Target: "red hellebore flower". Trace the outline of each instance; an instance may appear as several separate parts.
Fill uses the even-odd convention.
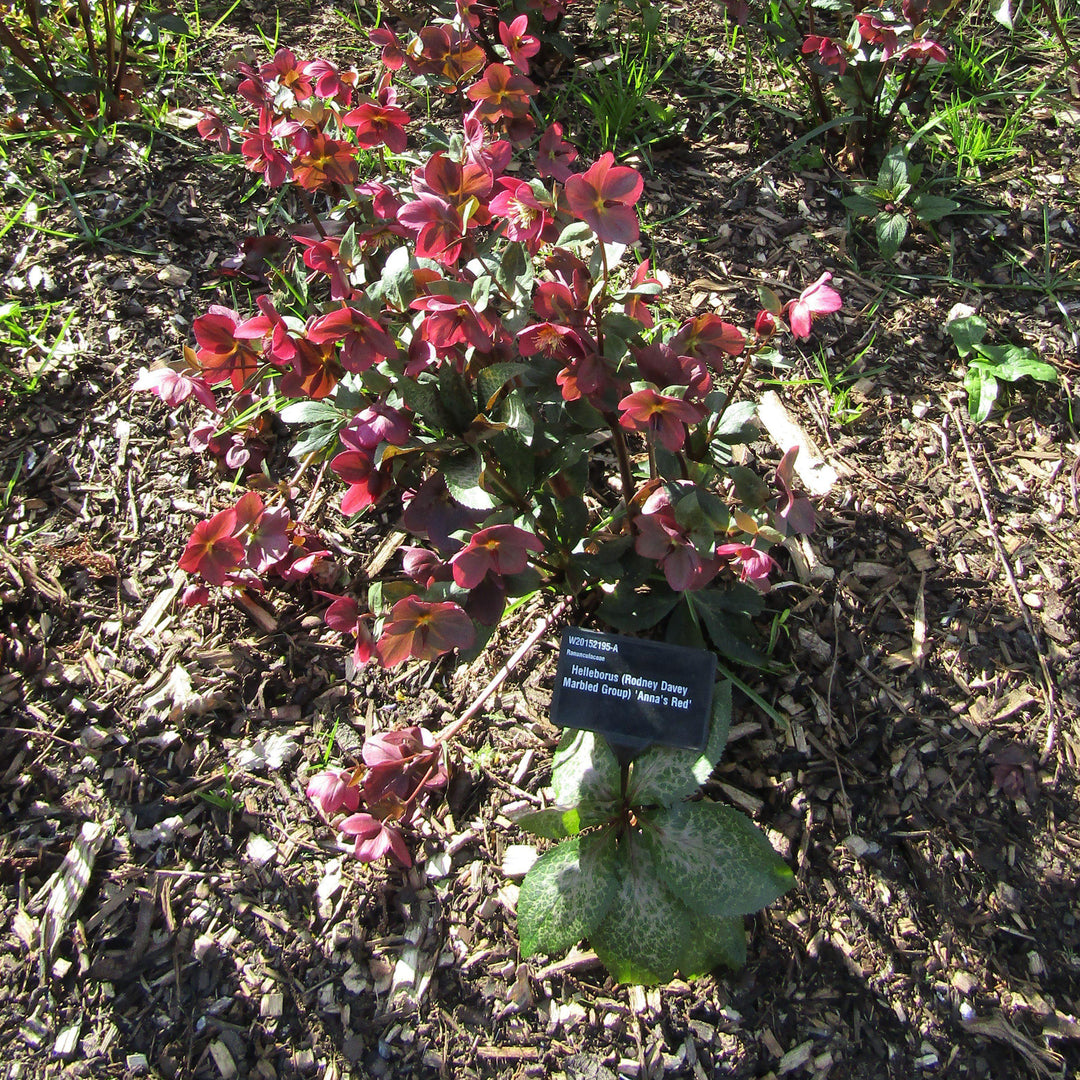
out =
[[[465,548],[454,555],[451,562],[455,582],[462,588],[473,589],[477,587],[490,570],[500,576],[521,573],[526,569],[529,551],[538,553],[543,550],[543,544],[534,534],[512,525],[495,525],[478,531],[472,536]]]
[[[175,408],[192,397],[212,411],[217,412],[216,401],[212,391],[204,378],[185,374],[166,366],[150,370],[141,367],[132,391],[150,391],[155,394],[170,406]]]
[[[796,300],[789,301],[785,308],[792,333],[798,338],[807,339],[810,335],[813,318],[818,315],[834,312],[842,306],[842,300],[838,292],[826,284],[832,279],[831,273],[826,272],[804,290]]]
[[[478,105],[472,114],[492,125],[503,117],[512,118],[527,115],[529,110],[529,98],[538,92],[538,88],[523,75],[514,72],[504,64],[492,63],[486,68],[482,79],[468,89],[467,96]]]
[[[391,852],[404,867],[412,866],[412,860],[401,833],[396,827],[366,813],[354,813],[340,823],[339,829],[347,835],[355,837],[354,855],[360,862],[372,862]]]
[[[666,396],[651,388],[646,388],[623,398],[617,405],[621,412],[620,425],[628,430],[646,432],[656,436],[667,449],[673,452],[683,447],[686,435],[686,424],[699,422],[704,415],[702,409],[697,406],[678,398]]]
[[[208,583],[219,586],[224,585],[229,575],[240,567],[244,558],[244,547],[233,534],[236,526],[236,508],[229,508],[197,524],[178,565],[187,572],[200,574]]]
[[[925,63],[931,60],[942,63],[946,63],[947,55],[942,45],[924,38],[906,45],[897,56],[901,60],[910,56],[920,59]]]
[[[869,44],[881,44],[883,48],[882,61],[888,61],[895,51],[897,46],[897,34],[893,28],[870,14],[865,12],[856,15],[859,36],[862,41]]]
[[[323,615],[324,623],[333,630],[354,635],[355,639],[353,658],[354,665],[358,668],[363,667],[374,653],[374,640],[365,621],[371,616],[360,612],[358,602],[353,598],[315,590],[317,594],[330,599],[332,603]]]
[[[305,334],[309,341],[319,344],[341,341],[340,364],[345,371],[361,373],[367,370],[380,359],[396,355],[397,348],[393,340],[378,322],[355,308],[345,306],[316,318],[306,329]]]
[[[389,479],[381,470],[375,469],[373,451],[347,450],[336,455],[331,461],[331,469],[349,486],[342,499],[341,507],[342,513],[349,515],[357,513],[377,501],[389,485]]]
[[[812,34],[807,36],[801,50],[804,55],[817,52],[822,63],[831,67],[837,67],[841,75],[845,72],[847,65],[847,59],[843,46],[830,38]]]
[[[750,546],[737,543],[716,546],[715,555],[719,558],[729,560],[738,564],[740,580],[752,584],[762,592],[767,592],[770,587],[768,575],[777,565],[770,555]]]
[[[235,332],[241,319],[236,312],[221,305],[209,305],[207,314],[195,319],[193,325],[194,334],[200,347],[196,355],[207,383],[213,385],[229,379],[237,392],[241,391],[246,380],[257,372],[261,362],[259,354],[245,341],[238,339]]]
[[[541,46],[539,39],[527,33],[528,27],[528,15],[522,14],[516,18],[508,25],[500,20],[498,29],[500,41],[506,50],[513,64],[525,74],[529,74],[529,66],[528,59],[537,53]]]
[[[574,216],[586,222],[602,242],[634,243],[640,236],[637,215],[633,208],[643,192],[643,179],[637,171],[629,167],[614,165],[614,154],[605,153],[585,174],[570,176],[565,182],[564,189],[567,205]]]
[[[369,148],[384,144],[392,153],[399,154],[405,152],[407,140],[405,128],[409,121],[409,115],[405,110],[394,105],[384,105],[368,102],[362,104],[348,113],[343,118],[342,123],[356,129],[358,146]]]
[[[408,596],[395,604],[384,626],[382,635],[376,646],[377,654],[384,667],[392,667],[410,658],[431,659],[457,648],[469,648],[475,639],[475,629],[471,620],[458,604],[451,602],[426,602],[415,596]]]
[[[354,813],[359,807],[359,789],[351,783],[353,776],[351,770],[326,770],[311,777],[306,788],[306,794],[327,820],[343,809]]]
[[[251,490],[241,497],[234,508],[236,515],[235,533],[246,542],[246,560],[249,567],[260,575],[280,561],[289,553],[291,545],[288,531],[292,520],[287,508],[279,507],[267,510],[259,493]]]
[[[564,183],[571,175],[570,166],[577,157],[577,149],[562,139],[563,129],[561,124],[554,122],[545,131],[539,142],[537,150],[536,166],[538,174],[542,177],[555,179]]]

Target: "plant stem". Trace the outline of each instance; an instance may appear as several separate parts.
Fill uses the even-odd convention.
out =
[[[628,521],[631,520],[630,509],[631,501],[635,492],[635,488],[632,469],[624,434],[614,414],[607,414],[606,418],[612,433],[612,438],[619,467],[621,481],[623,489],[623,498],[627,511]]]
[[[1046,0],[1037,0],[1050,22],[1054,32],[1063,50],[1067,63],[1073,67],[1076,79],[1080,82],[1080,62],[1070,47],[1061,27],[1059,20]]]
[[[707,432],[706,445],[710,444],[725,413],[732,403],[747,373],[755,355],[753,351],[748,350],[741,366],[737,373],[725,398],[724,406],[715,414]]]
[[[315,227],[319,235],[323,240],[327,239],[327,234],[324,229],[305,190],[299,184],[293,184],[294,190],[297,197],[309,218]]]

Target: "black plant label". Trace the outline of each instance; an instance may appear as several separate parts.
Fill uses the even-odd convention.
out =
[[[571,628],[563,631],[551,710],[553,724],[600,733],[613,743],[637,750],[656,744],[702,750],[707,742],[712,695],[715,681],[716,657],[710,652],[648,640]]]

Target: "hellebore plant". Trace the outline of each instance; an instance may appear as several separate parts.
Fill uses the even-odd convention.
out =
[[[387,666],[482,650],[512,599],[539,591],[600,598],[599,618],[630,633],[664,623],[669,640],[713,648],[739,663],[766,664],[751,643],[774,563],[767,549],[790,533],[814,528],[813,506],[793,487],[791,450],[769,478],[734,460],[734,446],[756,440],[755,404],[737,396],[755,358],[840,308],[826,273],[786,304],[767,290],[753,332],[707,312],[660,331],[652,307],[663,286],[647,261],[631,257],[644,179],[608,154],[588,165],[554,124],[535,141],[529,101],[535,87],[512,65],[529,59],[527,34],[507,23],[507,62],[486,62],[483,44],[464,21],[423,29],[404,45],[388,29],[372,32],[387,71],[365,95],[356,72],[279,50],[271,64],[245,68],[238,94],[255,112],[254,120],[207,122],[205,138],[238,145],[247,167],[271,187],[288,184],[300,210],[291,257],[274,245],[252,246],[251,283],[272,282],[246,313],[216,304],[195,321],[190,373],[140,375],[140,386],[175,405],[196,400],[206,408],[197,439],[255,490],[197,524],[180,564],[197,578],[184,602],[205,604],[213,587],[250,607],[272,582],[329,600],[325,624],[351,639],[352,663]],[[324,777],[308,792],[364,859],[388,853],[407,863],[402,833],[426,792],[444,782],[434,763],[443,748],[414,733],[404,752],[384,769],[364,751],[366,773]],[[337,484],[343,516],[378,510],[412,538],[398,568],[356,592],[342,556],[297,499],[301,477],[318,466],[322,483]],[[392,77],[404,66],[455,96],[463,111],[460,127],[398,158],[407,122]],[[271,416],[292,430],[296,476],[274,487],[269,477]],[[642,788],[619,794],[636,815]],[[382,775],[398,777],[392,788],[372,787]]]
[[[968,361],[963,383],[968,396],[968,414],[977,424],[988,418],[998,398],[1001,382],[1016,383],[1026,377],[1045,383],[1056,383],[1059,377],[1053,365],[1039,359],[1034,350],[1013,344],[989,345],[983,342],[989,328],[986,321],[963,305],[957,305],[951,312],[945,328],[951,337],[961,358]]]
[[[921,166],[910,164],[903,147],[895,145],[886,155],[879,171],[876,183],[857,185],[857,194],[842,199],[844,206],[858,216],[870,217],[873,221],[879,251],[885,259],[892,260],[908,233],[909,221],[912,217],[925,224],[939,220],[958,209],[960,204],[951,199],[934,195],[918,190],[922,172]]]
[[[785,0],[770,0],[765,4],[764,23],[779,56],[796,64],[807,89],[817,121],[831,128],[841,123],[846,131],[844,153],[848,165],[859,170],[873,158],[876,149],[888,145],[895,118],[901,111],[912,114],[921,106],[929,76],[948,56],[940,42],[960,11],[954,4],[937,20],[925,0],[903,0],[898,5],[865,8],[860,5],[794,5]],[[744,4],[728,5],[737,21],[746,21],[750,8]]]
[[[740,812],[706,800],[688,801],[709,777],[726,744],[731,720],[731,683],[718,683],[707,746],[700,752],[653,746],[625,765],[602,737],[588,732],[566,730],[554,755],[551,784],[557,804],[519,817],[516,823],[537,836],[560,841],[537,860],[522,884],[516,908],[522,955],[561,954],[585,937],[610,973],[620,982],[667,983],[678,970],[685,978],[706,972],[720,964],[736,969],[746,961],[743,916],[759,910],[790,888],[794,876],[759,829]]]

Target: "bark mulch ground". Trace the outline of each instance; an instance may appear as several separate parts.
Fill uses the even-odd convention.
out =
[[[734,83],[713,54],[691,49],[681,74],[700,89],[685,105],[703,129],[657,147],[645,185],[655,264],[672,274],[675,313],[714,309],[751,317],[755,281],[807,282],[831,267],[846,306],[821,332],[831,391],[806,353],[773,389],[837,475],[816,533],[791,549],[762,627],[787,675],[748,682],[773,712],[738,694],[732,741],[708,791],[750,813],[797,872],[797,887],[748,923],[749,959],[744,971],[650,989],[614,985],[589,951],[521,964],[513,920],[519,878],[504,872],[506,848],[526,841],[506,815],[541,798],[557,733],[547,716],[561,616],[466,731],[451,789],[423,826],[413,870],[360,866],[336,849],[302,793],[327,751],[346,756],[368,733],[416,721],[434,729],[460,714],[550,607],[523,608],[475,664],[347,674],[342,642],[293,598],[271,596],[272,631],[238,608],[180,609],[177,558],[195,519],[232,489],[191,452],[165,406],[129,392],[137,368],[175,357],[263,196],[245,201],[251,177],[217,166],[189,139],[130,137],[56,149],[60,173],[79,186],[82,218],[100,225],[143,210],[100,242],[74,243],[15,228],[3,256],[5,292],[27,305],[47,299],[74,313],[69,348],[32,393],[6,394],[0,416],[0,854],[0,1039],[4,1076],[321,1077],[834,1077],[1071,1077],[1080,1070],[1078,613],[1080,436],[1074,423],[1080,157],[1076,109],[1048,113],[1023,146],[1034,165],[1004,166],[978,187],[979,210],[911,240],[892,268],[847,229],[836,173],[781,157],[741,183],[802,130]],[[959,363],[942,326],[954,302],[977,305],[1001,333],[1057,364],[1063,385],[1019,394],[977,429],[965,421]],[[283,7],[282,43],[342,50],[342,22]],[[376,515],[343,535],[362,561],[394,523]],[[251,10],[224,41],[258,47]],[[48,227],[77,225],[58,188]],[[767,466],[780,454],[765,436],[749,453]],[[1034,287],[1049,266],[1058,290]]]

